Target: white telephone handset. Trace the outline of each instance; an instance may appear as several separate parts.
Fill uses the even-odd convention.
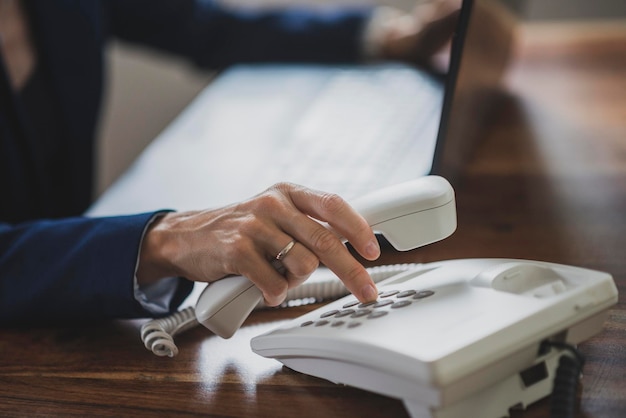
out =
[[[453,189],[448,181],[438,176],[427,176],[418,179],[388,187],[372,193],[350,202],[353,207],[364,217],[375,232],[382,234],[397,250],[404,251],[419,247],[445,238],[452,234],[456,228],[456,209]],[[198,299],[195,310],[196,318],[202,325],[223,338],[230,338],[252,311],[263,299],[262,294],[256,286],[245,277],[237,276],[220,280],[208,285]]]

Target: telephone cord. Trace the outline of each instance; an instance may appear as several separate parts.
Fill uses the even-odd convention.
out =
[[[146,348],[158,356],[166,356],[173,357],[178,354],[178,349],[173,339],[174,336],[198,325],[195,314],[195,308],[189,307],[166,317],[152,320],[144,324],[141,328],[141,337]]]
[[[583,355],[574,347],[566,343],[556,342],[546,342],[545,345],[566,352],[560,357],[554,380],[553,390],[551,395],[550,418],[573,418],[576,414],[576,398],[578,385],[585,360]]]

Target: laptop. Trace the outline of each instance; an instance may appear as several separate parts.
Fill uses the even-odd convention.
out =
[[[457,106],[456,83],[462,79],[471,85],[472,77],[462,77],[468,36],[476,22],[470,21],[474,0],[464,0],[456,30],[451,42],[446,74],[394,63],[345,66],[311,65],[243,65],[230,68],[217,77],[144,151],[129,169],[88,209],[87,216],[102,216],[135,213],[162,209],[189,210],[219,207],[249,198],[277,182],[288,181],[339,194],[350,199],[378,188],[430,174],[444,175],[452,182],[459,165],[459,155],[469,155],[469,136],[464,131],[461,140],[451,140],[450,135],[459,133],[450,126],[465,111]]]

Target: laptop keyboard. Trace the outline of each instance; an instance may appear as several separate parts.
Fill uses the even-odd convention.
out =
[[[443,89],[440,83],[425,75],[406,68],[392,68],[383,70],[346,69],[334,75],[309,105],[307,110],[295,126],[292,137],[279,151],[278,164],[273,168],[289,181],[339,193],[346,197],[352,197],[383,186],[427,174],[432,160],[443,100]]]
[[[149,146],[133,166],[89,211],[91,216],[155,210],[165,207],[183,210],[222,206],[246,199],[278,181],[288,181],[335,193],[350,199],[388,185],[430,174],[443,99],[443,84],[413,69],[398,65],[381,65],[346,67],[240,67],[230,71],[197,97],[181,116]]]

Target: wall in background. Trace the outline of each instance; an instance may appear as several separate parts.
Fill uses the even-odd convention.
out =
[[[185,63],[175,59],[118,43],[112,43],[107,52],[107,92],[103,109],[99,132],[97,159],[96,190],[97,196],[106,189],[119,175],[123,173],[144,148],[164,129],[210,80],[213,74],[198,72]]]
[[[565,20],[613,19],[626,17],[626,1],[622,0],[500,0],[517,13],[521,18],[532,21],[539,20]]]

